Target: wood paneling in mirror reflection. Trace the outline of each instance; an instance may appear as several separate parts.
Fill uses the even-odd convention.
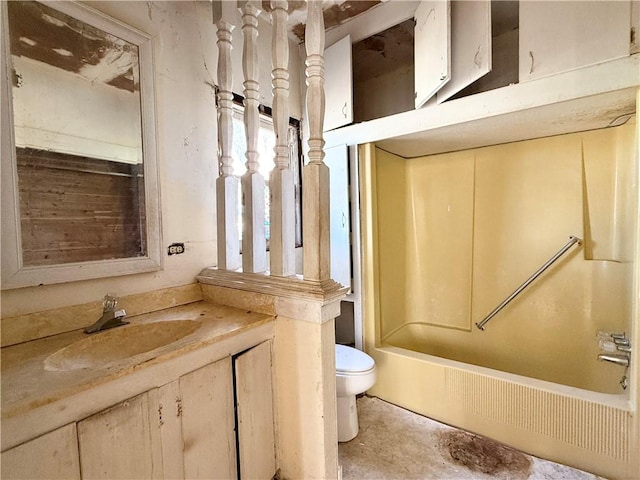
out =
[[[144,200],[144,184],[142,165],[114,162],[32,149],[17,148],[18,181],[21,218],[23,262],[26,267],[133,257],[146,255],[146,242]]]

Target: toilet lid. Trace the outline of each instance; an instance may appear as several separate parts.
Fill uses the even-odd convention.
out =
[[[363,372],[372,369],[375,364],[373,358],[361,351],[351,347],[335,344],[336,362],[336,371],[341,372]]]

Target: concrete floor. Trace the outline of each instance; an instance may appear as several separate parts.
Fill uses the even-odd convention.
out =
[[[339,444],[339,459],[344,480],[372,480],[377,479],[394,480],[422,479],[489,480],[495,479],[510,480],[530,479],[569,480],[603,480],[601,477],[569,467],[530,456],[491,440],[456,429],[372,397],[362,396],[357,401],[360,428],[358,436],[349,442]]]

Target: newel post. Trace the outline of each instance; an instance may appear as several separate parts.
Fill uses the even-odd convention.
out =
[[[232,57],[231,59],[233,25],[224,18],[222,2],[213,2],[213,20],[217,28],[218,62],[217,66],[218,88],[217,98],[218,106],[218,155],[219,175],[216,180],[217,244],[218,268],[225,270],[235,270],[240,268],[239,234],[237,226],[238,204],[238,178],[233,175],[232,142],[233,138],[232,115]]]
[[[288,0],[271,0],[272,34],[272,68],[273,114],[274,129],[276,137],[275,156],[275,166],[270,175],[270,273],[275,276],[290,276],[295,274],[295,235],[294,180],[291,168],[288,142],[289,102],[289,49],[287,32]]]
[[[330,278],[330,247],[329,224],[330,220],[329,189],[329,169],[324,163],[324,149],[323,128],[325,105],[324,80],[324,23],[321,0],[307,0],[307,20],[305,33],[307,90],[306,95],[306,107],[309,126],[309,141],[308,161],[303,170],[303,214],[304,224],[303,235],[304,255],[303,275],[305,280],[323,281]]]

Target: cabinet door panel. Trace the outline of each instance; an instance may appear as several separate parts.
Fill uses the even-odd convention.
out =
[[[129,478],[162,478],[162,466],[159,460],[161,454],[152,450],[159,447],[159,442],[153,440],[157,435],[157,428],[150,426],[149,415],[150,411],[148,394],[144,393],[102,412],[94,415],[78,423],[78,439],[82,472],[83,478],[100,479]]]
[[[1,456],[1,478],[6,479],[28,479],[41,478],[70,480],[75,479],[80,479],[80,470],[78,452],[76,424],[70,424],[23,444],[3,452]]]
[[[492,63],[491,50],[491,5],[490,0],[478,0],[476,1],[454,1],[451,5],[451,81],[438,91],[437,96],[438,103],[442,102],[491,71]]]
[[[352,56],[352,50],[351,37],[348,35],[326,49],[324,53],[325,67],[325,106],[324,131],[330,130],[353,123]]]
[[[162,461],[164,476],[165,479],[180,479],[185,478],[184,470],[183,451],[183,441],[181,419],[182,410],[181,401],[181,395],[179,387],[179,381],[174,381],[157,389],[157,408],[159,416],[159,435],[162,447]]]
[[[450,0],[423,0],[416,10],[415,15],[416,25],[414,34],[415,62],[415,107],[420,108],[441,88],[451,79],[451,33]]]
[[[195,479],[232,479],[237,478],[233,399],[232,361],[228,358],[204,367],[180,378],[179,382],[181,397],[182,432],[184,447],[184,473],[186,478]]]
[[[628,55],[630,50],[631,6],[629,1],[609,1],[529,2],[520,2],[520,15],[519,78],[521,82],[569,70]]]
[[[351,287],[351,260],[350,227],[349,197],[348,184],[348,153],[346,145],[340,145],[325,150],[325,164],[329,167],[330,175],[330,238],[331,260],[331,278],[337,282],[347,287]]]
[[[265,479],[272,478],[276,472],[272,377],[270,342],[265,342],[236,357],[235,362],[238,427],[240,476],[244,479]]]

